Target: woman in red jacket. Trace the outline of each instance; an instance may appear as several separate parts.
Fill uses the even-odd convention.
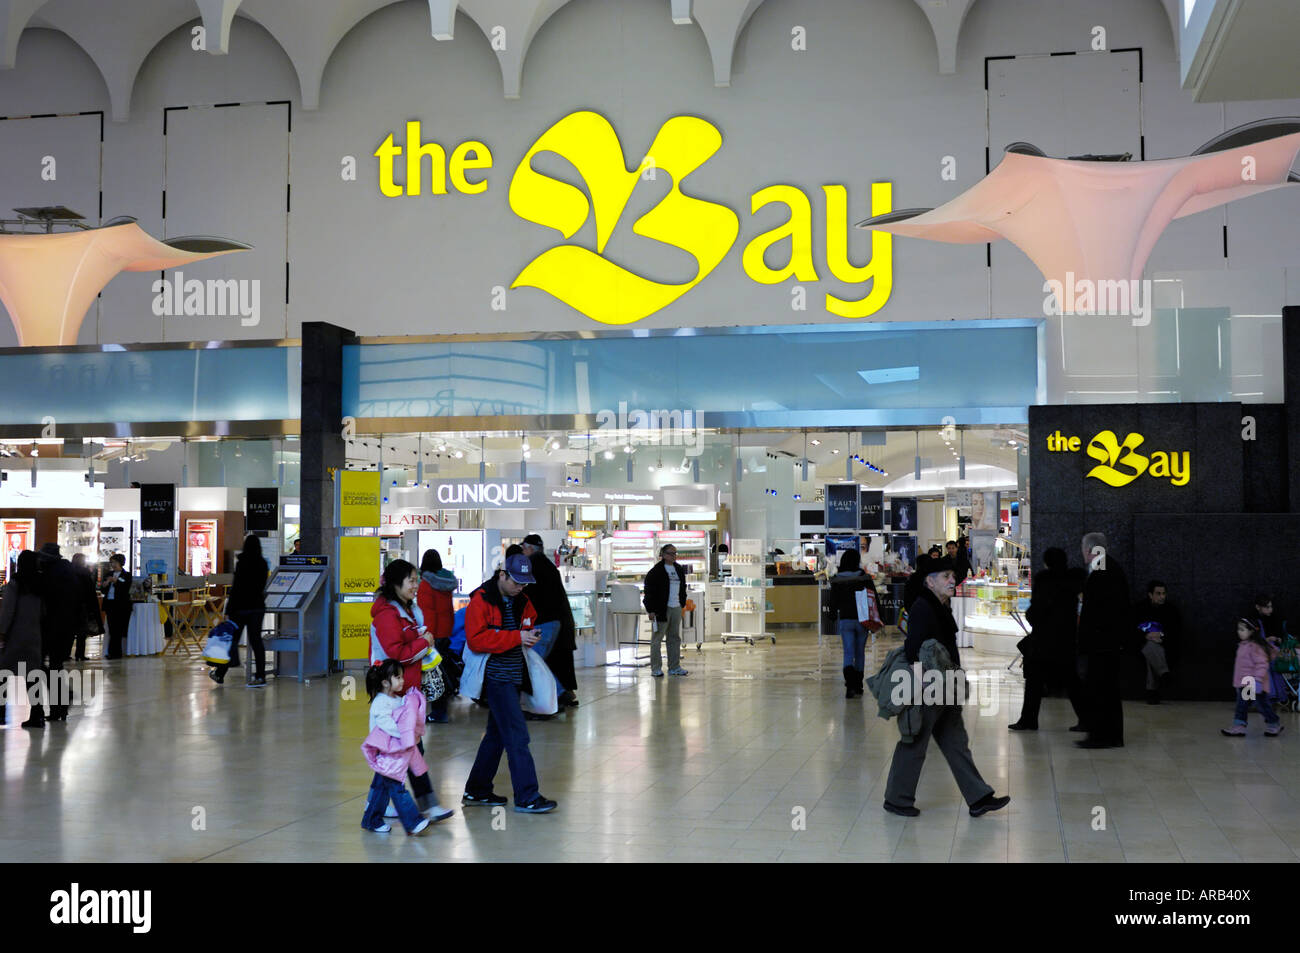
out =
[[[418,606],[414,603],[420,576],[411,562],[396,559],[386,567],[371,609],[371,665],[389,658],[397,660],[403,667],[403,693],[420,687],[422,674],[421,661],[432,647],[433,636],[425,630]],[[407,773],[416,802],[423,815],[432,816],[446,813],[438,803],[429,773],[419,776]],[[424,753],[422,741],[416,741],[420,754]]]
[[[439,553],[434,549],[428,549],[423,555],[420,567],[420,579],[417,595],[417,602],[425,624],[434,640],[433,645],[445,660],[449,658],[454,614],[452,595],[460,585],[454,574],[444,568]],[[451,691],[449,686],[441,697],[429,703],[426,721],[434,723],[444,723],[448,722],[447,709],[448,701]],[[444,663],[443,677],[450,687],[450,680]]]

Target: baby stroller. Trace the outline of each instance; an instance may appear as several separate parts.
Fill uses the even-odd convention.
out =
[[[1287,633],[1272,662],[1272,691],[1276,706],[1293,712],[1300,711],[1300,657],[1297,652],[1298,643],[1296,638]]]

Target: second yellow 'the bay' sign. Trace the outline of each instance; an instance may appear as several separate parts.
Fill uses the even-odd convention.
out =
[[[1086,448],[1087,455],[1099,462],[1084,475],[1099,480],[1113,487],[1125,486],[1144,474],[1154,477],[1168,478],[1173,486],[1186,486],[1191,476],[1190,451],[1154,451],[1147,455],[1136,452],[1146,439],[1141,433],[1130,433],[1121,441],[1112,430],[1103,430],[1089,441]],[[1053,452],[1077,452],[1082,444],[1079,437],[1063,435],[1058,431],[1047,436],[1047,449]]]

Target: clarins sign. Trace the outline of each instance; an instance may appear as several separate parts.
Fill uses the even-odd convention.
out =
[[[639,321],[672,303],[705,279],[733,249],[740,234],[740,218],[731,207],[695,195],[687,179],[722,149],[722,133],[711,123],[695,116],[677,115],[663,123],[645,155],[631,164],[611,123],[597,112],[573,111],[543,132],[516,165],[509,186],[509,206],[518,217],[559,234],[564,240],[544,250],[518,272],[511,285],[542,290],[599,323],[618,325]],[[871,231],[871,256],[864,265],[853,265],[848,256],[849,200],[845,184],[824,184],[820,198],[789,184],[771,184],[750,194],[750,215],[771,204],[787,211],[785,223],[748,239],[740,262],[747,277],[764,284],[794,283],[791,308],[805,311],[803,282],[819,282],[827,276],[856,287],[860,295],[844,299],[825,293],[825,310],[845,318],[863,318],[881,309],[892,292],[892,234]],[[447,195],[449,186],[465,196],[487,193],[494,156],[486,143],[469,139],[448,151],[437,142],[425,142],[419,121],[406,122],[404,145],[390,132],[377,149],[380,194],[390,198],[422,196],[427,180],[432,196]],[[662,282],[634,272],[606,255],[607,244],[623,218],[639,182],[653,180],[663,174],[669,185],[666,195],[630,226],[635,234],[677,248],[695,260],[694,276],[682,283]],[[583,189],[532,167],[533,158],[547,152],[567,160],[582,179]],[[824,197],[825,259],[821,266],[814,264],[813,205]],[[871,216],[892,211],[891,182],[875,182],[871,188]],[[591,219],[595,224],[594,249],[569,242]],[[405,185],[397,183],[394,168],[405,155]]]

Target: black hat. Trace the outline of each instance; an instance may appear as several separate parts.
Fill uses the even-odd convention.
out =
[[[922,576],[947,571],[955,571],[953,560],[946,556],[935,558],[923,554],[918,560],[917,570]]]
[[[39,550],[38,555],[49,558],[60,558],[60,548],[58,544],[54,542],[46,542]]]
[[[537,534],[529,534],[522,539],[523,544],[530,545],[538,549],[544,549],[544,544],[542,538]]]

